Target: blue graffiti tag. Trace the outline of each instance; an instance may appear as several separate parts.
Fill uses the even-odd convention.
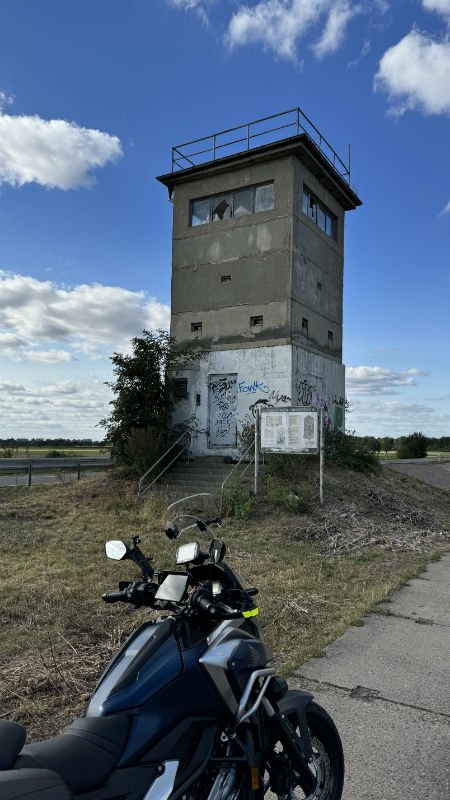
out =
[[[268,394],[271,388],[265,384],[261,381],[257,381],[256,378],[251,384],[244,381],[240,381],[238,385],[239,391],[241,393],[255,393],[258,391]]]

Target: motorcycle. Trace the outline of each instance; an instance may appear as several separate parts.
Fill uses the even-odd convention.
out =
[[[132,634],[103,673],[83,715],[58,737],[24,746],[26,731],[20,724],[0,719],[0,800],[8,800],[144,800],[265,800],[340,800],[343,791],[344,763],[340,737],[332,720],[307,691],[292,691],[270,664],[274,656],[263,640],[258,620],[257,589],[248,586],[226,560],[226,545],[211,529],[223,525],[216,508],[206,516],[203,506],[212,502],[211,495],[197,494],[169,505],[165,534],[174,541],[189,529],[213,537],[205,550],[197,540],[178,546],[175,570],[153,569],[153,559],[143,554],[138,536],[129,545],[118,539],[105,544],[106,556],[116,561],[131,560],[141,572],[139,580],[119,582],[119,590],[103,594],[105,603],[125,602],[135,609],[158,609],[162,616],[144,621]]]

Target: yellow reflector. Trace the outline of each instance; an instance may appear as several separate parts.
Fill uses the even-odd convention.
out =
[[[259,789],[259,771],[258,767],[252,767],[251,770],[251,788],[255,791]]]
[[[243,617],[246,618],[257,616],[259,613],[259,609],[257,608],[251,610],[242,612]]]

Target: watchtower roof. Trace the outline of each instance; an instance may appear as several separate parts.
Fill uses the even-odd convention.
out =
[[[222,131],[172,147],[172,171],[156,178],[167,187],[171,197],[175,186],[206,174],[211,175],[219,174],[232,168],[274,159],[286,155],[296,155],[335,197],[345,210],[352,210],[363,203],[350,186],[350,147],[347,164],[299,107]]]

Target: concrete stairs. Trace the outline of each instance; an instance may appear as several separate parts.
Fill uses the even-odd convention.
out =
[[[171,470],[166,473],[158,484],[161,489],[177,493],[181,496],[203,492],[213,492],[220,489],[223,481],[230,473],[235,464],[224,461],[224,457],[208,456],[204,457],[198,457],[189,462],[179,460]]]

